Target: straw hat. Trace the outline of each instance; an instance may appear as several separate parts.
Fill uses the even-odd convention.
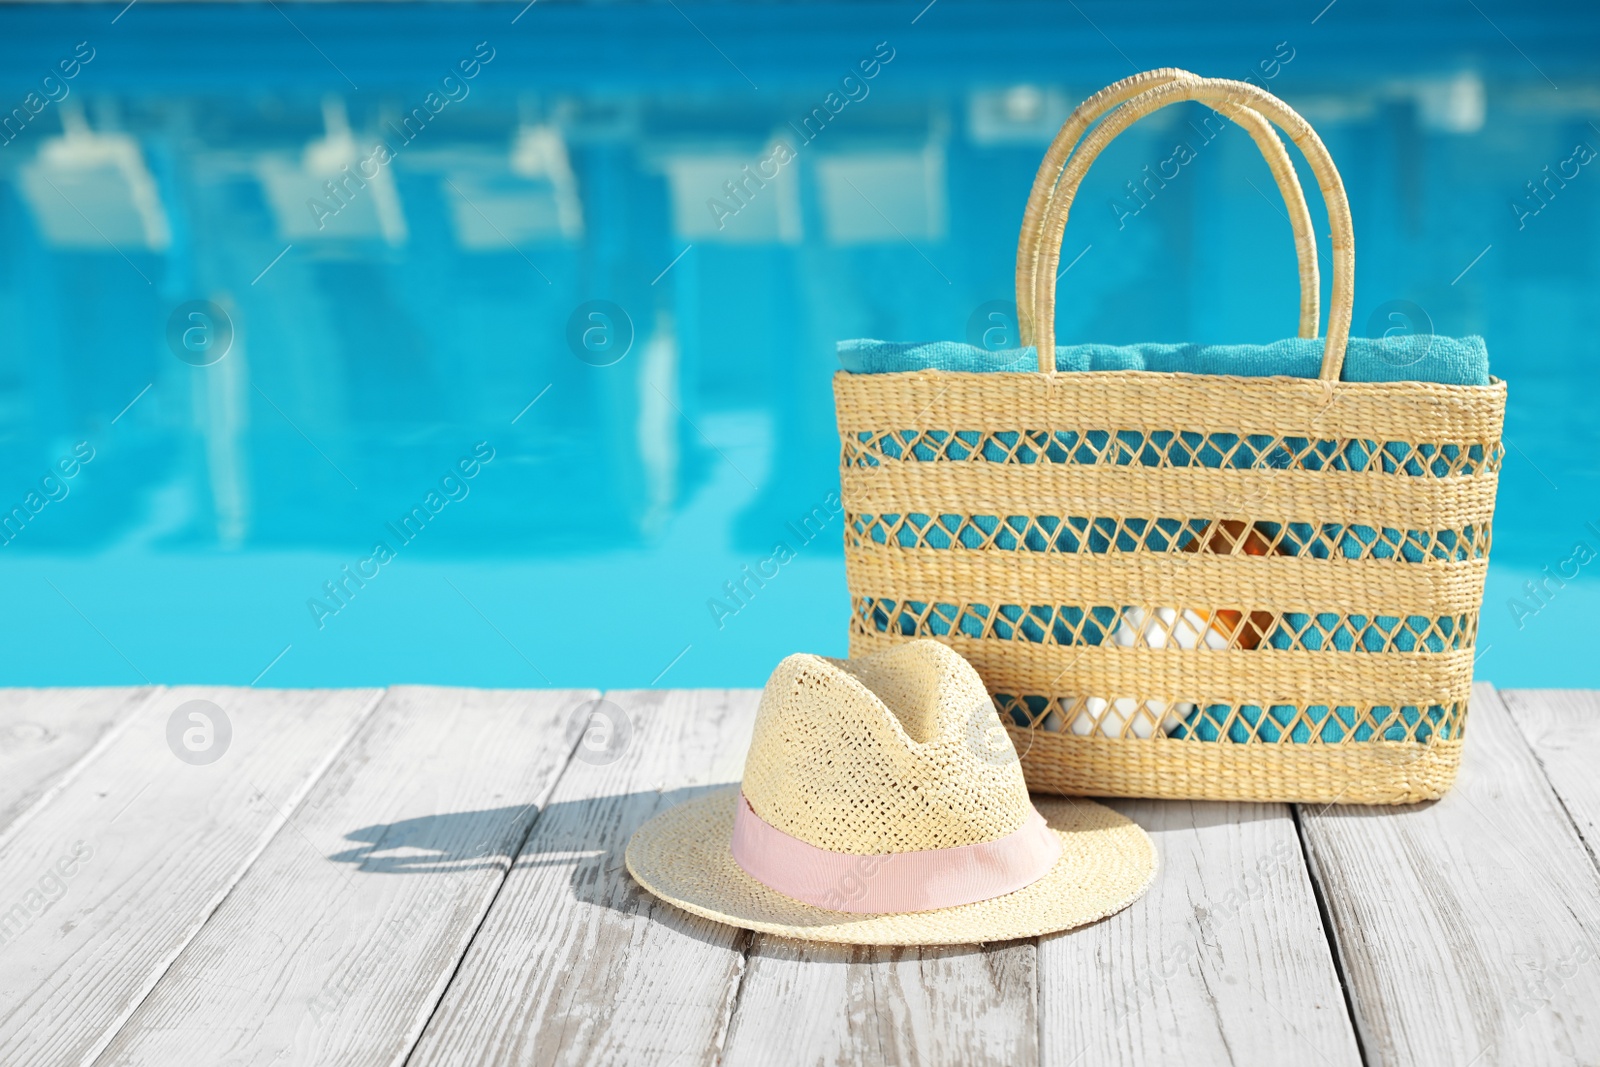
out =
[[[644,888],[684,910],[741,928],[818,941],[885,945],[952,944],[1005,940],[1064,930],[1111,915],[1141,896],[1155,874],[1153,843],[1138,826],[1104,806],[1076,798],[1029,799],[1016,753],[975,670],[956,653],[938,642],[919,639],[848,662],[804,654],[787,657],[772,674],[761,700],[742,783],[674,807],[639,828],[626,848],[627,869]]]

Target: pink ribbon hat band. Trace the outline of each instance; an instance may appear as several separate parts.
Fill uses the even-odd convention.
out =
[[[1061,856],[1060,842],[1031,804],[1023,827],[999,839],[940,849],[877,855],[848,854],[824,850],[764,822],[741,793],[737,804],[731,846],[733,859],[746,873],[771,889],[807,904],[833,911],[869,914],[927,911],[977,902],[1009,894],[1034,883],[1051,870]]]

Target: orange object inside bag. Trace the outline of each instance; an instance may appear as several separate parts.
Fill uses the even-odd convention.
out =
[[[1189,552],[1207,551],[1218,554],[1239,554],[1263,556],[1281,553],[1258,528],[1241,520],[1215,520],[1205,534],[1192,540],[1183,550]],[[1269,612],[1259,611],[1251,612],[1246,620],[1242,612],[1230,609],[1219,609],[1214,611],[1196,610],[1196,614],[1207,621],[1212,630],[1228,640],[1230,648],[1257,649],[1275,621],[1275,616]]]

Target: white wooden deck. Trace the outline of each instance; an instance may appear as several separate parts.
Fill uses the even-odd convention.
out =
[[[1461,783],[1445,801],[1403,809],[1129,801],[1116,805],[1153,832],[1163,865],[1152,891],[1132,908],[1091,928],[1035,941],[925,950],[841,949],[750,935],[679,913],[634,887],[620,861],[630,831],[661,808],[739,775],[758,694],[753,691],[644,691],[607,694],[632,720],[632,739],[611,763],[573,758],[572,715],[597,693],[583,691],[136,689],[0,690],[0,1065],[117,1065],[750,1064],[1134,1064],[1525,1065],[1600,1064],[1600,693],[1479,689]],[[222,706],[233,728],[225,754],[206,766],[178,759],[167,738],[173,710],[196,698]]]

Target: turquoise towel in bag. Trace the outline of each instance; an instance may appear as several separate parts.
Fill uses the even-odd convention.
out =
[[[1317,378],[1324,346],[1322,339],[1293,338],[1262,345],[1146,344],[1124,345],[1085,344],[1056,346],[1057,371],[1148,371],[1255,377],[1281,376]],[[1405,336],[1374,339],[1350,337],[1340,379],[1357,382],[1421,381],[1449,385],[1489,385],[1487,349],[1482,337]],[[1354,653],[1382,649],[1442,651],[1465,640],[1455,619],[1397,618],[1352,618],[1286,613],[1264,637],[1264,643],[1279,649],[1299,647]],[[1034,348],[991,350],[959,342],[896,342],[851,340],[837,344],[839,363],[850,374],[884,374],[928,370],[977,373],[1036,370]],[[1312,731],[1293,706],[1242,706],[1230,725],[1231,706],[1212,705],[1196,709],[1172,735],[1210,741],[1277,741],[1287,727],[1294,742],[1311,741]],[[1026,640],[1040,642],[1046,637],[1099,646],[1116,627],[1117,608],[1093,608],[1098,625],[1077,625],[1080,609],[1004,604],[990,609]],[[1446,445],[1433,456],[1416,457],[1406,443],[1350,442],[1326,463],[1358,471],[1375,462],[1417,476],[1445,471],[1458,457],[1457,446]],[[1422,533],[1350,526],[1331,535],[1346,557],[1390,553],[1421,563],[1430,550]],[[1092,520],[1068,517],[1049,541],[1034,533],[1014,543],[1021,549],[1105,552],[1112,548],[1109,533],[1097,530]],[[1446,709],[1435,707],[1374,708],[1385,739],[1427,741]],[[1373,740],[1377,732],[1351,706],[1305,708],[1322,742]],[[1190,450],[1201,466],[1250,466],[1270,456],[1271,440],[1247,438],[1247,448],[1235,449],[1233,437],[1221,442],[1201,440]],[[972,516],[951,536],[929,538],[932,547],[979,547],[1012,518]],[[1296,554],[1328,556],[1311,527],[1294,523],[1282,540]],[[1446,530],[1430,551],[1452,556],[1471,548]],[[874,610],[874,622],[882,629],[893,628],[899,605],[882,605]],[[957,631],[979,637],[983,624],[970,616],[956,623]],[[1056,451],[1069,451],[1079,443],[1074,435],[1056,435]],[[956,444],[979,445],[977,435],[955,432]],[[1276,539],[1280,527],[1263,523],[1263,533]],[[1160,435],[1153,443],[1164,450],[1172,434]],[[1173,536],[1182,538],[1189,523],[1176,523]],[[938,631],[937,613],[927,620]],[[1048,448],[1037,455],[1049,462]]]
[[[1109,371],[1134,370],[1256,377],[1286,376],[1316,379],[1324,348],[1322,339],[1293,338],[1262,345],[1150,344],[1121,345],[1087,344],[1056,346],[1056,364],[1058,371]],[[1341,380],[1355,382],[1415,381],[1454,385],[1489,385],[1488,353],[1482,337],[1453,338],[1429,335],[1407,335],[1375,339],[1352,337],[1348,341]],[[851,373],[872,374],[930,370],[968,372],[1034,371],[1038,363],[1033,347],[993,351],[960,342],[894,342],[852,339],[836,345],[841,366]]]

